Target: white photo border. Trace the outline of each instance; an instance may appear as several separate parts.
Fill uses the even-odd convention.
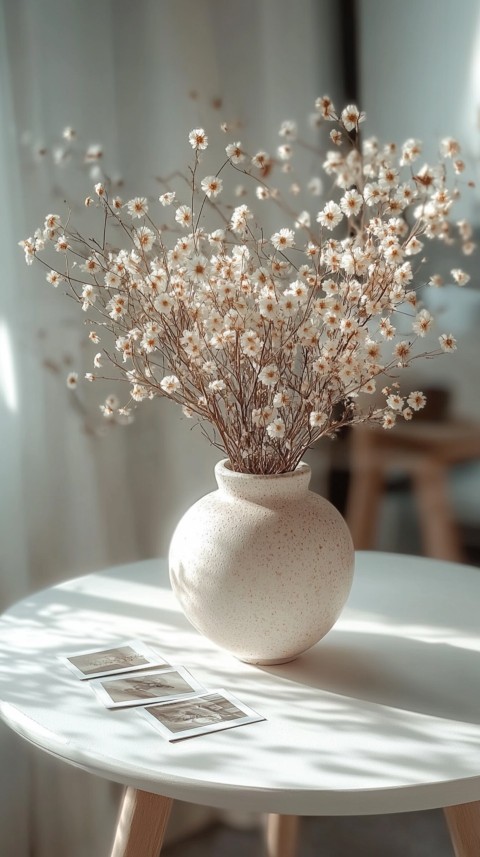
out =
[[[162,656],[149,646],[140,640],[136,639],[131,639],[127,640],[122,640],[101,646],[80,650],[63,655],[58,655],[58,660],[62,662],[77,678],[83,681],[91,681],[102,677],[146,670],[154,667],[158,669],[165,668],[171,668],[171,664]],[[133,649],[140,655],[146,658],[148,663],[128,666],[86,674],[69,659],[90,655],[97,655],[125,647],[129,647]]]
[[[172,673],[178,674],[192,688],[191,692],[183,691],[173,695],[136,698],[115,702],[104,686],[106,682],[110,680],[109,676],[92,680],[88,685],[105,707],[110,709],[134,707],[185,700],[197,696],[199,691],[204,692],[205,688],[185,667],[178,665],[170,665],[168,669],[153,669],[138,671],[134,676],[128,675],[114,676],[110,678],[112,683],[130,679],[134,680],[153,675],[163,676]]]
[[[165,708],[170,705],[184,701],[180,699],[163,702],[152,705],[145,706],[135,712],[150,723],[152,727],[171,743],[212,732],[221,731],[252,723],[266,721],[265,717],[242,702],[233,694],[222,688],[212,688],[196,694],[185,700],[191,702],[215,695],[220,696],[232,704],[239,710],[243,712],[245,716],[234,720],[227,720],[216,723],[190,728],[174,733],[152,715],[149,710],[155,708]]]

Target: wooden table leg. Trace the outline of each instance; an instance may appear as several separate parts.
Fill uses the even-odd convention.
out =
[[[299,823],[299,816],[270,814],[267,816],[266,839],[266,849],[268,857],[295,857],[297,850]]]
[[[169,798],[128,787],[125,793],[116,830],[111,857],[159,857],[164,836],[173,801]]]
[[[474,802],[456,806],[446,807],[444,811],[454,850],[455,857],[477,857],[480,853],[480,802]]]

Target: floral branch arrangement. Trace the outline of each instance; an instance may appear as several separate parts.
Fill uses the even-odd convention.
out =
[[[249,154],[240,141],[228,142],[222,164],[208,176],[202,166],[209,142],[205,129],[194,129],[189,135],[193,161],[179,191],[168,186],[156,204],[170,218],[165,225],[152,215],[152,201],[137,196],[124,203],[103,180],[84,204],[101,218],[96,238],[85,238],[66,218],[50,213],[33,236],[21,242],[28,265],[39,260],[47,269],[46,279],[54,288],[62,284],[84,313],[95,357],[86,381],[97,382],[106,363],[115,371],[109,378],[127,381],[129,392],[122,407],[112,396],[101,406],[105,417],[128,416],[141,401],[163,396],[180,405],[185,416],[196,420],[211,442],[228,457],[234,471],[269,474],[293,471],[308,448],[322,437],[334,437],[341,427],[370,421],[390,430],[399,418],[409,420],[427,401],[421,391],[400,392],[398,376],[414,359],[434,357],[457,348],[453,335],[441,333],[436,350],[426,351],[422,342],[434,323],[431,314],[419,304],[418,288],[441,285],[439,276],[422,277],[422,262],[414,263],[428,241],[454,242],[453,228],[449,219],[464,168],[459,145],[452,137],[441,140],[439,162],[416,167],[423,146],[413,138],[400,145],[381,146],[374,137],[361,141],[360,130],[366,116],[351,104],[338,114],[328,96],[315,102],[318,124],[332,123],[330,138],[334,148],[323,155],[323,169],[331,184],[331,197],[315,212],[292,210],[290,201],[271,183],[276,171],[291,172],[294,154],[305,151],[294,122],[284,121],[279,132],[283,140],[274,158],[264,151]],[[223,202],[227,174],[254,184],[256,205],[274,205],[284,224],[268,237],[252,206]],[[460,220],[455,226],[465,255],[474,251],[471,226]],[[470,279],[459,267],[450,273],[460,287]],[[308,183],[314,194],[320,192],[320,179],[314,176]],[[77,375],[69,373],[69,387],[77,383]],[[408,323],[409,334],[396,333]]]

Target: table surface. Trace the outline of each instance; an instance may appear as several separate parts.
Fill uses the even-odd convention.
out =
[[[170,797],[217,807],[300,815],[347,815],[410,811],[469,802],[480,798],[480,569],[444,562],[376,552],[358,552],[353,589],[340,620],[326,638],[292,663],[270,668],[243,664],[196,633],[183,616],[170,589],[165,560],[150,560],[84,576],[29,596],[6,612],[0,621],[0,715],[22,737],[64,761],[111,780]],[[170,744],[132,709],[106,710],[87,685],[62,665],[57,656],[97,645],[106,647],[128,638],[141,638],[173,663],[185,665],[206,687],[224,687],[268,719],[261,722]]]

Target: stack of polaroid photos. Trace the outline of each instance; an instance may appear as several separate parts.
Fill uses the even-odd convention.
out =
[[[202,734],[260,721],[266,719],[223,689],[207,689],[196,680],[184,666],[173,666],[140,640],[127,640],[110,647],[82,650],[59,658],[80,680],[86,680],[100,701],[109,709],[135,707],[137,712],[170,741],[176,741]]]

